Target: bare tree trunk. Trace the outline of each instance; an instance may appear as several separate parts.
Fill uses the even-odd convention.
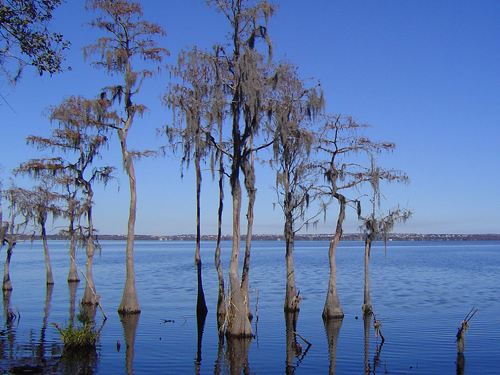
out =
[[[369,275],[369,265],[371,245],[371,239],[369,235],[365,240],[364,269],[364,303],[362,309],[364,315],[372,313],[372,306],[370,294]]]
[[[228,311],[228,317],[227,322],[226,335],[230,337],[252,337],[252,330],[249,318],[247,312],[247,306],[246,302],[247,294],[242,290],[239,278],[238,271],[241,242],[240,225],[241,203],[241,188],[239,180],[239,162],[233,160],[231,179],[231,189],[233,204],[233,236],[232,251],[229,269],[230,295]],[[235,155],[236,159],[239,156]]]
[[[82,305],[97,305],[98,301],[94,282],[92,269],[93,265],[93,257],[95,252],[94,237],[93,221],[92,214],[92,202],[93,194],[88,187],[89,193],[87,197],[87,212],[88,234],[86,244],[86,255],[87,255],[85,275],[86,280],[86,284],[83,297],[81,301]]]
[[[70,241],[70,246],[69,250],[70,258],[70,264],[67,281],[70,283],[75,282],[79,282],[80,280],[77,269],[76,264],[76,238],[74,230],[74,218],[71,216],[68,231],[69,229]]]
[[[49,251],[46,234],[45,223],[40,223],[41,229],[41,235],[43,244],[45,261],[46,267],[46,284],[49,285],[53,285],[54,281],[51,266]]]
[[[224,278],[222,269],[220,256],[221,252],[222,221],[224,192],[223,187],[224,170],[223,169],[223,155],[220,156],[219,177],[219,197],[218,220],[217,242],[215,252],[215,267],[217,272],[219,285],[218,291],[217,308],[217,322],[219,335],[223,334],[223,329],[226,316],[226,310]]]
[[[132,158],[127,148],[126,141],[127,128],[126,130],[118,130],[118,133],[122,149],[123,161],[125,169],[129,178],[130,194],[130,201],[129,216],[127,230],[126,259],[126,279],[122,299],[118,309],[119,314],[138,314],[141,312],[136,289],[134,263],[134,259],[133,255],[137,199],[136,190],[136,178]],[[130,123],[132,121],[130,117]]]
[[[286,291],[284,309],[285,313],[290,312],[298,312],[300,309],[299,305],[300,299],[297,294],[296,289],[295,277],[294,270],[293,251],[294,247],[294,234],[292,228],[292,224],[288,216],[285,220],[285,227],[284,234],[286,246]]]
[[[83,297],[81,303],[83,305],[93,305],[97,304],[95,286],[93,279],[92,267],[93,265],[93,257],[95,250],[94,244],[93,242],[93,238],[90,238],[87,245],[87,256],[85,274],[86,272],[86,284]]]
[[[200,156],[198,150],[195,157],[196,181],[196,214],[197,218],[196,241],[195,258],[195,262],[197,269],[197,279],[198,283],[197,298],[197,306],[196,311],[199,318],[207,316],[208,310],[206,304],[203,288],[202,281],[202,263],[200,254],[201,238],[201,226],[200,222],[201,208],[200,210],[201,202],[201,183],[202,179],[200,165]]]
[[[6,253],[6,259],[4,265],[4,270],[3,283],[2,290],[5,291],[9,291],[13,290],[10,278],[10,271],[9,273],[11,257],[13,252],[13,249],[16,244],[15,240],[11,238],[9,238],[8,240],[7,238],[8,246]]]
[[[337,278],[336,264],[335,253],[342,234],[342,224],[345,218],[345,208],[346,204],[345,197],[339,194],[336,195],[340,205],[340,209],[334,238],[331,240],[329,248],[329,254],[330,272],[328,290],[323,313],[322,315],[324,320],[329,319],[343,318],[344,316],[338,296],[336,280]]]
[[[70,303],[69,302],[70,307],[69,312],[69,323],[74,326],[74,319],[76,314],[75,310],[76,306],[76,296],[78,284],[76,283],[69,283],[68,285],[69,289]]]
[[[242,164],[242,168],[244,172],[244,183],[248,195],[247,220],[247,231],[245,241],[245,251],[243,267],[242,269],[241,286],[242,291],[246,294],[246,309],[250,322],[253,318],[253,315],[251,311],[248,291],[249,281],[250,257],[254,215],[254,206],[256,197],[255,178],[255,172],[253,164],[253,160],[250,161],[244,157]]]

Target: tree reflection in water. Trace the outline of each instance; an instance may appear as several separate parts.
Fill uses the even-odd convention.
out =
[[[296,369],[304,359],[311,346],[311,344],[303,337],[297,333],[297,323],[298,319],[299,311],[292,312],[285,312],[286,336],[286,374],[294,374]],[[297,335],[301,338],[307,346],[303,351],[303,346],[297,339]]]
[[[252,339],[253,338],[238,338],[226,337],[227,347],[227,353],[226,355],[229,362],[229,372],[231,375],[250,374],[250,367],[248,361],[248,354]]]
[[[459,375],[464,375],[465,373],[465,357],[463,353],[457,353],[456,368],[456,374]]]
[[[205,313],[200,313],[202,314],[197,313],[197,353],[195,361],[195,374],[200,374],[200,369],[202,358],[202,342],[205,323],[207,314]]]
[[[79,348],[73,349],[63,348],[61,359],[61,369],[63,373],[87,375],[95,374],[98,369],[98,355],[96,347],[90,347],[86,348]],[[93,305],[84,305],[80,306],[80,311],[78,315],[76,315],[76,297],[77,283],[74,282],[68,283],[70,299],[69,323],[76,326],[75,317],[80,324],[90,324],[95,325],[95,319],[97,306]]]
[[[139,321],[140,314],[128,314],[126,315],[120,315],[120,318],[124,332],[124,337],[125,341],[126,351],[125,365],[127,374],[133,374],[134,345],[135,343],[136,333]]]
[[[53,289],[53,285],[47,285],[45,300],[43,321],[39,340],[36,340],[34,335],[30,335],[30,339],[29,343],[16,344],[17,330],[20,318],[19,312],[14,310],[11,305],[11,300],[12,290],[3,290],[3,304],[5,319],[5,329],[0,336],[0,341],[1,369],[6,373],[27,373],[45,373],[48,369],[53,370],[58,368],[59,360],[59,355],[62,346],[55,343],[48,344],[45,337],[47,328]]]
[[[343,318],[337,318],[335,319],[325,319],[324,324],[327,337],[329,352],[330,361],[329,372],[330,375],[334,375],[336,366],[337,354],[337,342],[340,330],[343,322]]]
[[[375,373],[376,368],[383,368],[383,371],[387,372],[386,366],[380,359],[381,351],[385,340],[381,339],[380,345],[375,346],[376,353],[373,359],[373,363],[374,364],[370,364],[369,357],[369,342],[370,332],[371,328],[372,314],[367,314],[363,316],[364,324],[364,351],[365,359],[364,357],[365,369],[365,374],[367,375]],[[377,340],[379,335],[376,333]],[[372,370],[372,365],[374,366]]]

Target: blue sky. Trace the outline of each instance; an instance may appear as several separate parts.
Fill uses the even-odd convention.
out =
[[[500,233],[500,22],[500,1],[443,0],[401,1],[322,0],[307,3],[297,0],[282,0],[277,15],[270,21],[269,32],[275,44],[275,59],[287,59],[298,66],[301,75],[313,84],[320,80],[327,100],[327,112],[350,115],[374,127],[368,132],[372,139],[396,142],[397,147],[394,153],[379,158],[379,163],[386,167],[404,170],[412,180],[409,186],[382,186],[388,208],[399,204],[414,209],[414,217],[403,226],[396,227],[396,232],[437,233]],[[2,82],[0,89],[6,101],[1,102],[0,163],[4,166],[3,183],[8,186],[10,170],[29,158],[47,156],[24,144],[29,134],[50,135],[51,125],[43,113],[48,106],[59,104],[64,97],[71,95],[96,96],[104,85],[116,83],[116,77],[109,77],[83,61],[82,47],[93,42],[100,34],[83,24],[94,17],[84,9],[84,1],[69,1],[59,7],[54,17],[53,27],[73,43],[66,60],[72,70],[60,75],[38,77],[33,70],[27,68],[20,83],[14,89]],[[189,169],[181,180],[179,160],[174,157],[138,161],[136,165],[139,198],[136,233],[162,235],[195,232],[195,193],[193,170]],[[148,0],[141,2],[146,20],[159,23],[168,34],[160,43],[172,53],[164,62],[174,64],[181,48],[197,45],[201,49],[210,49],[215,42],[224,42],[229,27],[223,16],[208,8],[204,0]],[[100,233],[125,234],[128,209],[128,182],[120,167],[120,151],[115,136],[102,161],[119,167],[119,182],[96,188],[95,221]],[[156,129],[170,121],[171,115],[158,100],[169,82],[169,75],[165,73],[144,85],[137,100],[150,108],[148,114],[135,124],[129,138],[130,148],[154,149],[164,141],[156,137]],[[274,184],[273,173],[263,170],[257,177],[257,201],[254,233],[282,234],[282,218],[278,209],[273,209],[274,193],[269,187]],[[217,187],[207,172],[204,176],[202,232],[207,234],[216,232]],[[333,233],[336,211],[332,210],[313,232]],[[227,190],[224,233],[230,233],[230,194]],[[357,232],[359,224],[352,213],[346,223],[345,232]],[[22,185],[30,182],[16,179]]]

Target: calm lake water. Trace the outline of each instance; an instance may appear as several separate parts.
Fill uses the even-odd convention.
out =
[[[254,374],[457,374],[500,374],[500,242],[390,242],[385,253],[383,244],[374,245],[370,265],[372,302],[377,318],[381,321],[385,344],[376,338],[371,323],[365,327],[361,312],[363,300],[363,244],[359,242],[342,242],[337,252],[338,290],[345,317],[334,340],[329,340],[321,317],[328,280],[328,242],[297,242],[295,251],[296,283],[303,299],[296,332],[310,343],[310,348],[300,337],[296,340],[303,345],[303,351],[292,358],[292,366],[287,366],[286,330],[283,309],[285,282],[284,242],[253,242],[250,277],[252,309],[256,311],[252,324],[256,337],[249,342],[248,358],[240,358],[245,364],[245,373]],[[11,266],[12,294],[9,303],[22,316],[18,322],[0,327],[0,372],[5,373],[17,366],[36,366],[45,374],[123,374],[224,374],[234,372],[235,358],[230,344],[218,341],[215,314],[218,283],[213,263],[214,242],[203,242],[202,249],[204,287],[209,310],[200,347],[197,332],[195,308],[197,287],[194,260],[194,242],[137,242],[135,248],[137,286],[142,312],[137,321],[122,324],[116,311],[121,299],[125,274],[125,242],[102,242],[102,256],[95,256],[94,279],[107,318],[95,356],[68,358],[64,355],[59,334],[51,322],[66,326],[72,317],[71,292],[66,281],[69,262],[65,243],[50,242],[55,285],[47,292],[41,243],[19,244],[15,249]],[[479,310],[470,322],[462,366],[457,366],[455,336],[460,323],[473,306]],[[225,241],[223,249],[223,265],[226,278],[231,243]],[[84,278],[75,289],[77,305],[83,294]],[[76,261],[84,269],[85,254],[81,250]],[[102,314],[98,310],[96,318],[99,327],[102,321]],[[124,325],[130,346],[126,349]]]

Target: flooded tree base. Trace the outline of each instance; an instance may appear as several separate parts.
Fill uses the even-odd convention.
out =
[[[242,333],[236,334],[230,333],[226,331],[225,335],[227,339],[244,340],[252,338],[253,338],[256,336],[252,333]]]
[[[126,310],[118,310],[118,315],[126,317],[126,316],[139,315],[141,312],[141,310],[128,310],[124,309]]]
[[[342,319],[344,318],[344,314],[343,313],[339,314],[327,314],[323,313],[322,316],[323,320],[325,321],[335,319]]]
[[[373,309],[371,304],[364,304],[362,307],[363,316],[364,315],[369,315],[373,313]]]

